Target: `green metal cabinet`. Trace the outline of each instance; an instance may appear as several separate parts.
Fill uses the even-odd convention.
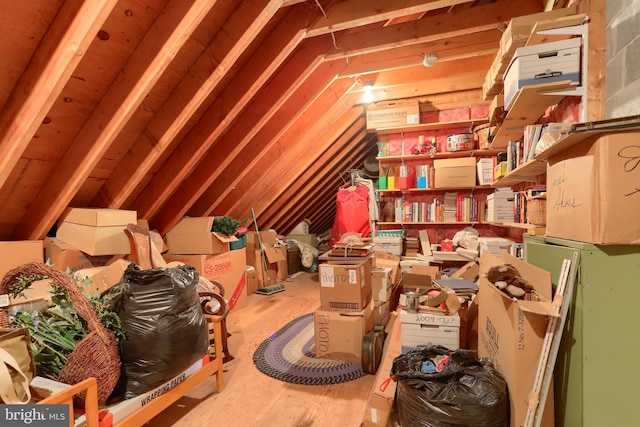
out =
[[[524,235],[523,240],[525,261],[551,272],[554,287],[557,283],[563,259],[572,259],[574,251],[579,251],[580,263],[572,300],[554,371],[555,418],[557,427],[578,427],[627,426],[638,425],[637,414],[640,409],[640,346],[637,329],[640,325],[640,305],[638,299],[640,288],[640,245],[613,245],[602,246],[555,238]]]

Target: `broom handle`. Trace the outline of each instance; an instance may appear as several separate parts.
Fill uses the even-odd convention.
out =
[[[254,208],[251,208],[252,215],[254,224],[258,238],[259,243],[261,252],[261,256],[264,266],[266,272],[267,278],[270,282],[271,279],[265,252],[259,231],[257,223],[256,214],[255,216]]]

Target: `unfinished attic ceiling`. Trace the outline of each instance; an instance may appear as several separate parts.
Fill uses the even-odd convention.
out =
[[[363,159],[376,153],[376,135],[367,131],[360,81],[365,78],[375,82],[375,101],[416,98],[424,109],[442,109],[482,102],[482,82],[498,47],[502,26],[513,17],[543,11],[545,1],[387,0],[312,1],[280,0],[3,0],[0,5],[0,240],[41,239],[50,231],[66,207],[103,207],[134,210],[163,234],[183,216],[225,215],[249,219],[254,208],[261,229],[272,227],[284,235],[305,218],[311,220],[311,233],[320,233],[331,227],[335,210],[335,195],[347,170],[363,168]],[[424,54],[436,51],[441,63],[429,69],[421,65]]]

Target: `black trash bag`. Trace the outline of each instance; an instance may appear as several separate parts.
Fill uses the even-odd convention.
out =
[[[125,338],[120,341],[120,350],[122,362],[122,373],[120,382],[112,394],[111,401],[126,399],[148,392],[177,376],[207,353],[209,343],[207,322],[202,312],[196,287],[199,276],[195,269],[188,264],[175,268],[164,268],[141,270],[132,262],[123,274],[121,281],[128,284],[130,288],[116,303],[116,311],[121,319]]]
[[[506,380],[493,366],[490,360],[485,358],[479,359],[475,350],[458,350],[452,351],[442,346],[434,346],[421,346],[416,350],[412,350],[395,358],[392,367],[391,374],[397,383],[396,399],[400,424],[404,427],[450,427],[454,426],[475,427],[509,427],[509,400]],[[449,356],[448,361],[442,364],[442,370],[433,369],[432,360],[438,356]]]

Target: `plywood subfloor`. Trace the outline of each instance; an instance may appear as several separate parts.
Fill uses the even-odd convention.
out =
[[[256,349],[264,339],[294,318],[320,308],[318,274],[299,273],[285,282],[285,291],[269,296],[253,295],[249,297],[248,306],[237,311],[233,311],[228,315],[229,347],[235,359],[225,364],[225,389],[220,393],[215,392],[215,378],[209,378],[184,397],[150,421],[147,425],[155,427],[175,426],[194,427],[208,426],[233,427],[255,426],[268,427],[325,427],[356,427],[361,425],[369,391],[375,376],[369,375],[348,383],[324,386],[310,386],[289,384],[264,375],[254,367],[252,357]]]

